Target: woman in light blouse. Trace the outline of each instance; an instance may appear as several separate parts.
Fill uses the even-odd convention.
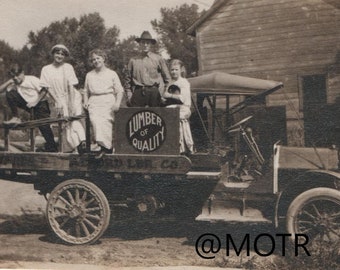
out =
[[[101,158],[106,153],[112,153],[113,149],[112,140],[113,142],[113,130],[114,112],[118,111],[120,106],[124,91],[119,78],[116,72],[106,67],[105,62],[107,58],[106,53],[100,49],[96,49],[89,52],[90,60],[94,68],[93,70],[87,73],[85,83],[84,107],[88,109],[90,118],[94,133],[95,140],[100,149],[96,158]]]

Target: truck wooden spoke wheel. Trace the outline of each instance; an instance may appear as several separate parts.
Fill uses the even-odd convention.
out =
[[[311,239],[333,242],[340,240],[340,191],[328,188],[314,188],[303,193],[296,197],[291,204],[288,210],[287,217],[287,229],[289,233],[293,234],[305,234]]]
[[[47,204],[47,218],[50,226],[54,233],[62,240],[67,243],[74,244],[84,244],[93,243],[99,239],[108,227],[110,219],[110,210],[108,202],[103,192],[94,184],[83,180],[74,179],[63,182],[57,186],[55,188],[50,195]]]

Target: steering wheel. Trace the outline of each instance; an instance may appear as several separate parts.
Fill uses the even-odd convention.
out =
[[[240,126],[252,118],[253,118],[252,114],[251,116],[249,116],[241,120],[233,125],[227,129],[227,132],[233,132],[239,129],[237,128]]]

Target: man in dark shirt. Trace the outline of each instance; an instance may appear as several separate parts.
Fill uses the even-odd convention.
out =
[[[140,38],[136,38],[136,40],[139,44],[140,48],[140,54],[129,61],[125,75],[124,82],[124,86],[129,105],[135,107],[146,107],[144,106],[155,107],[160,106],[161,98],[167,84],[169,83],[170,79],[169,71],[165,61],[161,56],[150,51],[152,44],[153,46],[156,42],[148,31],[144,31]]]

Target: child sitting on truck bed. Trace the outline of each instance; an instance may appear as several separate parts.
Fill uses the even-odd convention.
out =
[[[11,78],[0,86],[0,93],[6,91],[6,98],[12,114],[12,118],[8,121],[4,121],[4,124],[18,124],[22,122],[18,115],[18,108],[24,109],[25,111],[30,112],[30,108],[33,108],[34,119],[50,118],[50,111],[48,103],[45,98],[47,91],[39,87],[40,81],[37,77],[25,75],[22,67],[17,64],[13,64],[10,69],[9,74]],[[50,152],[57,152],[57,148],[50,125],[46,124],[38,127],[46,142],[45,147],[45,151]]]

